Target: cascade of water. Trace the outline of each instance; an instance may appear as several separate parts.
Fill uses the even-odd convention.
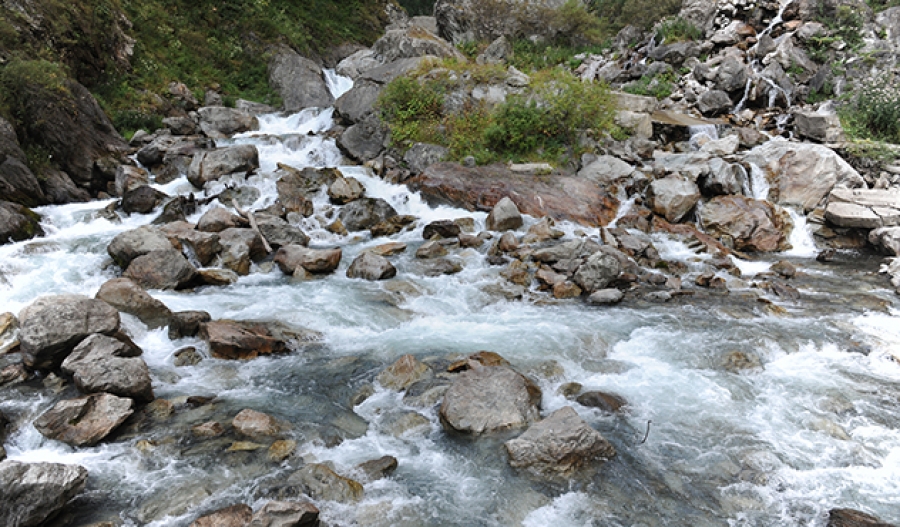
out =
[[[807,258],[814,258],[819,252],[808,224],[806,216],[792,208],[786,208],[787,211],[793,223],[793,228],[789,237],[792,248],[784,253],[784,255]]]
[[[690,138],[689,142],[693,150],[698,150],[700,147],[704,137],[705,137],[707,141],[720,139],[719,138],[717,126],[712,124],[707,124],[703,125],[694,125],[689,127]]]
[[[768,198],[770,187],[768,180],[764,171],[758,166],[752,163],[751,164],[750,185],[751,195],[754,199],[763,200]]]
[[[337,99],[353,88],[354,82],[351,78],[339,75],[332,69],[324,69],[323,74],[327,85],[333,97]]]

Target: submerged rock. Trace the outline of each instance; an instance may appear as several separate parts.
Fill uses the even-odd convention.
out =
[[[209,514],[201,517],[191,523],[190,527],[247,527],[253,518],[252,508],[247,505],[239,504],[220,509]]]
[[[404,390],[416,382],[429,378],[433,375],[432,369],[411,355],[408,354],[401,357],[390,366],[381,372],[376,379],[380,384],[386,388],[394,390]]]
[[[149,369],[144,360],[139,357],[141,350],[109,336],[95,334],[83,340],[64,361],[61,366],[62,372],[73,376],[76,385],[83,393],[93,393],[104,392],[148,402],[154,398]]]
[[[282,430],[282,426],[277,419],[267,414],[250,409],[244,409],[236,415],[232,421],[232,425],[236,431],[240,434],[254,439],[278,435]]]
[[[446,427],[456,431],[477,434],[527,426],[539,419],[541,395],[541,390],[532,380],[505,366],[473,368],[460,374],[445,394],[439,413],[442,422]]]
[[[383,457],[367,461],[357,465],[356,469],[364,474],[369,481],[374,481],[386,477],[395,471],[398,466],[398,460],[392,456],[383,456]]]
[[[300,486],[306,494],[317,500],[336,501],[346,503],[353,503],[361,500],[364,492],[361,484],[349,478],[340,475],[326,465],[312,462],[290,476],[288,480],[288,484]]]
[[[35,420],[34,427],[44,436],[75,446],[92,446],[106,437],[134,413],[132,400],[105,393],[101,393],[59,402],[52,408]]]
[[[88,471],[81,466],[50,463],[25,463],[9,460],[0,462],[0,525],[20,527],[35,527],[54,517],[69,501],[83,490],[88,476]]]

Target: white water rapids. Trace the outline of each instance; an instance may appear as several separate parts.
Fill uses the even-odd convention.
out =
[[[900,355],[897,300],[873,272],[874,260],[818,264],[807,250],[788,257],[804,272],[791,283],[801,291],[800,301],[759,301],[758,291],[732,277],[732,294],[680,297],[667,304],[634,301],[597,309],[577,300],[553,301],[540,293],[512,301],[491,292],[501,268],[488,266],[482,253],[469,248],[454,255],[466,268],[454,276],[426,277],[413,254],[425,224],[433,220],[470,216],[482,230],[485,216],[451,208],[431,208],[404,187],[384,183],[359,166],[340,169],[363,182],[369,196],[386,198],[400,213],[418,216],[416,229],[392,237],[411,245],[396,261],[398,279],[375,283],[345,278],[346,267],[361,250],[386,241],[357,234],[337,237],[311,218],[301,225],[317,246],[340,245],[345,251],[339,271],[325,278],[297,283],[264,263],[233,285],[180,292],[150,292],[174,311],[203,309],[216,318],[277,320],[323,332],[324,345],[299,353],[240,362],[207,358],[196,366],[174,367],[173,352],[189,344],[205,351],[200,339],[169,340],[165,329],[149,330],[136,319],[123,314],[124,325],[146,354],[156,395],[176,403],[177,412],[170,421],[132,430],[96,447],[74,449],[41,436],[30,424],[19,427],[5,443],[10,459],[82,464],[91,472],[86,492],[75,504],[82,523],[114,519],[128,526],[186,526],[202,513],[236,503],[262,506],[267,485],[297,471],[298,459],[272,465],[263,453],[227,452],[229,443],[191,440],[189,427],[212,419],[227,420],[245,407],[260,410],[292,424],[299,455],[306,462],[331,462],[339,473],[361,478],[353,466],[389,454],[400,460],[395,474],[366,484],[363,502],[351,505],[319,501],[325,525],[606,526],[824,526],[829,508],[852,507],[900,523],[900,365],[891,357]],[[424,359],[484,350],[496,351],[537,380],[543,391],[543,415],[568,404],[613,443],[619,453],[594,476],[562,485],[538,482],[508,467],[501,442],[509,436],[466,439],[444,433],[434,409],[422,410],[430,427],[395,437],[386,431],[386,417],[404,407],[400,394],[380,388],[360,406],[350,407],[349,397],[399,356],[410,353]],[[114,235],[150,222],[155,215],[131,215],[118,224],[93,217],[108,201],[41,208],[47,237],[0,247],[0,311],[17,312],[41,295],[64,293],[95,295],[101,284],[119,273],[105,252]],[[331,110],[261,118],[261,130],[231,140],[258,145],[263,169],[243,183],[261,191],[254,208],[267,206],[276,199],[272,171],[278,161],[295,167],[337,165],[343,161],[332,140],[315,135],[331,127]],[[37,382],[0,390],[0,411],[29,424],[62,397]],[[629,403],[623,415],[608,415],[565,399],[556,391],[566,381],[623,396]],[[675,241],[654,237],[662,257],[695,266],[706,257]],[[215,404],[194,408],[184,405],[185,396],[216,395]],[[171,194],[192,190],[184,178],[159,188]],[[740,351],[752,367],[736,370],[725,366]],[[316,201],[316,215],[329,215],[324,191]],[[764,272],[770,261],[744,263]]]

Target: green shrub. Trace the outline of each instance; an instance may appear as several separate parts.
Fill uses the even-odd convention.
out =
[[[896,86],[894,79],[884,78],[866,84],[860,88],[852,99],[842,106],[840,113],[845,130],[854,138],[879,140],[894,143],[900,143],[900,87]]]
[[[23,103],[31,99],[40,93],[56,98],[69,97],[70,93],[66,85],[67,77],[65,70],[59,64],[43,60],[28,60],[14,59],[0,71],[0,112],[4,115],[14,124],[23,125],[21,112]]]
[[[526,72],[531,72],[563,65],[571,68],[577,66],[575,56],[582,54],[600,54],[609,48],[608,41],[601,44],[595,44],[580,46],[573,46],[548,43],[536,43],[526,39],[513,40],[513,56],[510,63],[519,70]]]
[[[676,15],[681,7],[681,0],[589,0],[589,9],[600,17],[604,23],[608,33],[615,33],[625,26],[630,25],[644,29],[648,29],[658,21],[668,16]]]
[[[701,39],[703,35],[700,29],[688,21],[680,17],[666,18],[657,28],[656,39],[659,43],[666,44],[684,41],[693,41]]]
[[[382,119],[391,124],[392,141],[395,145],[408,147],[417,142],[434,142],[437,131],[437,125],[441,118],[443,101],[443,92],[434,86],[427,86],[410,77],[400,77],[387,85],[380,95],[377,104]]]
[[[645,75],[636,81],[625,85],[622,91],[638,95],[654,97],[658,99],[663,99],[670,96],[674,90],[677,77],[673,71],[655,76],[649,75]]]

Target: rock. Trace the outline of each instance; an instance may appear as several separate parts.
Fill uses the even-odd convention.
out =
[[[781,141],[768,141],[750,151],[745,157],[745,161],[761,168],[769,175],[774,183],[772,200],[781,205],[802,207],[804,212],[808,212],[815,208],[836,186],[853,187],[866,187],[865,182],[858,172],[832,150],[822,145]]]
[[[116,195],[123,196],[128,192],[135,189],[150,183],[149,179],[149,175],[146,170],[132,165],[121,165],[116,169],[115,182]]]
[[[853,509],[833,509],[829,511],[829,518],[827,527],[895,527],[894,525],[883,522],[876,517]]]
[[[443,161],[449,157],[450,151],[448,148],[439,145],[420,143],[415,143],[404,155],[403,160],[414,174],[422,172],[430,165]]]
[[[430,431],[431,423],[427,418],[415,411],[401,411],[399,412],[392,412],[382,417],[380,424],[382,431],[394,437],[399,438],[405,435],[412,434],[417,434],[421,435]]]
[[[392,216],[383,221],[380,222],[370,228],[371,237],[390,236],[399,233],[416,221],[416,217],[409,215],[399,215],[395,216]]]
[[[293,455],[297,447],[297,442],[293,440],[277,440],[270,446],[267,452],[267,459],[272,462],[281,463]]]
[[[830,192],[825,212],[825,217],[831,224],[841,227],[873,229],[900,225],[900,190],[894,189],[852,189],[837,187]]]
[[[122,312],[128,313],[137,317],[151,329],[159,328],[168,324],[172,313],[163,303],[155,299],[133,281],[127,278],[117,278],[108,281],[101,286],[95,298],[105,302]]]
[[[726,92],[719,90],[709,90],[701,95],[698,100],[697,105],[698,110],[705,116],[713,116],[729,112],[732,108],[733,104],[730,98]]]
[[[209,421],[192,427],[191,432],[195,437],[202,438],[206,438],[217,437],[225,433],[225,428],[221,423],[214,421]]]
[[[278,248],[287,245],[301,245],[306,246],[309,242],[309,237],[300,229],[290,224],[286,221],[276,216],[266,215],[259,214],[256,219],[259,230],[271,247]]]
[[[159,229],[170,241],[176,247],[191,253],[201,265],[209,265],[222,249],[219,236],[215,233],[196,230],[192,224],[182,221],[175,221],[164,226]]]
[[[774,272],[786,278],[793,278],[796,274],[796,267],[791,263],[785,260],[781,260],[772,265],[770,269]]]
[[[132,280],[145,289],[180,289],[190,286],[197,276],[197,269],[178,251],[171,248],[167,250],[154,251],[136,258],[130,263],[123,276]]]
[[[716,89],[725,92],[741,92],[745,89],[749,76],[748,69],[741,60],[733,57],[726,57],[720,64],[716,70],[714,81]]]
[[[700,215],[700,223],[708,234],[720,238],[728,237],[733,243],[734,248],[743,251],[774,252],[786,250],[789,246],[789,234],[792,229],[792,223],[785,213],[777,211],[774,206],[767,202],[741,196],[719,196],[710,200],[702,209]]]
[[[490,210],[505,197],[512,197],[520,213],[536,217],[547,216],[557,221],[571,221],[588,226],[605,225],[615,217],[618,210],[618,202],[596,183],[579,177],[558,175],[548,178],[537,178],[532,175],[517,173],[502,165],[492,165],[468,168],[455,163],[437,163],[429,167],[421,174],[406,182],[412,190],[420,192],[425,200],[432,206],[447,205],[474,211]]]
[[[516,204],[508,197],[504,197],[494,206],[487,218],[486,225],[489,230],[500,231],[515,230],[522,226],[523,222],[522,216]]]
[[[163,125],[170,130],[173,135],[184,136],[194,135],[200,132],[200,130],[196,122],[190,116],[175,116],[162,119]]]
[[[734,154],[737,150],[740,144],[740,138],[736,133],[719,139],[713,139],[706,142],[701,146],[700,151],[713,156],[726,156]]]
[[[312,503],[291,501],[270,501],[254,514],[249,527],[315,527],[319,525],[319,510]]]
[[[900,256],[900,227],[882,227],[874,229],[869,233],[868,238],[869,243],[881,249],[886,254],[896,256]]]
[[[238,109],[219,106],[201,108],[196,112],[200,119],[199,125],[203,132],[209,137],[217,139],[221,139],[229,137],[235,134],[259,129],[259,123],[256,117],[244,111]]]
[[[59,365],[70,352],[87,336],[97,333],[111,335],[118,331],[120,322],[119,313],[114,308],[102,301],[76,295],[43,296],[21,311],[18,317],[20,325],[19,336],[25,364],[34,369],[52,369]]]
[[[274,436],[278,435],[282,431],[283,427],[278,420],[267,414],[250,409],[244,409],[235,416],[231,424],[239,434],[256,439]]]
[[[589,464],[607,460],[615,455],[615,448],[598,432],[592,428],[569,406],[556,410],[546,418],[532,425],[519,437],[506,442],[504,445],[509,455],[509,462],[512,467],[526,468],[545,475],[565,476]]]
[[[844,140],[844,134],[840,119],[834,109],[831,105],[822,105],[818,110],[814,111],[803,109],[797,110],[793,112],[795,132],[800,136],[808,138],[816,141],[828,143],[835,143]]]
[[[415,254],[416,258],[425,259],[430,259],[439,258],[448,254],[447,248],[437,240],[433,240],[425,243],[418,248]]]
[[[383,387],[394,390],[400,391],[404,390],[415,383],[433,377],[433,372],[430,367],[421,362],[411,355],[404,355],[379,374],[376,379]]]
[[[304,493],[317,500],[334,501],[345,503],[352,503],[360,501],[363,496],[363,488],[361,484],[351,479],[339,475],[326,465],[312,462],[288,477],[288,484],[297,485],[304,489]]]
[[[286,46],[280,46],[273,55],[268,67],[269,73],[269,86],[282,97],[284,111],[297,112],[305,108],[313,107],[326,108],[332,106],[334,99],[330,92],[324,79],[322,70],[316,63],[300,55]]]
[[[265,114],[276,113],[277,109],[267,104],[247,100],[238,98],[235,102],[235,108],[239,110],[254,116],[257,116]]]
[[[81,466],[50,463],[25,463],[8,460],[0,463],[0,524],[13,527],[36,527],[53,518],[69,501],[83,491],[89,472]]]
[[[635,172],[634,167],[618,158],[613,156],[605,155],[596,157],[588,162],[578,171],[577,176],[593,181],[601,185],[607,185],[630,176]]]
[[[27,166],[27,156],[21,148],[14,126],[0,116],[0,195],[6,200],[28,207],[32,207],[44,204],[48,201],[37,178]]]
[[[203,188],[207,182],[217,180],[223,176],[236,173],[243,173],[250,172],[259,168],[259,154],[255,145],[236,145],[199,152],[194,156],[187,173],[188,180],[196,187]]]
[[[565,0],[438,0],[434,6],[434,12],[440,37],[455,45],[467,42],[490,42],[501,36],[534,35],[542,40],[551,40],[559,29],[548,23],[553,11],[565,5]],[[508,16],[514,12],[518,16]]]
[[[243,360],[255,358],[261,355],[284,353],[290,351],[285,340],[274,331],[270,324],[246,321],[218,320],[205,323],[201,325],[199,336],[209,343],[210,354],[216,358],[236,360]]]
[[[75,399],[61,401],[34,421],[34,427],[46,437],[66,443],[72,446],[93,446],[107,436],[120,425],[134,412],[132,400],[104,393],[85,396]]]
[[[376,158],[383,152],[387,145],[389,137],[389,130],[376,113],[373,112],[345,130],[341,135],[338,141],[338,145],[343,152],[356,161],[363,163]]]
[[[190,524],[190,527],[247,527],[250,523],[253,517],[252,509],[248,505],[240,504],[224,508],[199,518]]]
[[[149,226],[143,226],[136,229],[123,232],[115,236],[107,248],[108,255],[122,268],[126,269],[134,259],[152,252],[172,250],[173,246],[167,237],[157,229]]]
[[[87,190],[77,187],[68,174],[60,170],[56,170],[52,169],[45,169],[42,175],[42,184],[45,197],[50,203],[57,204],[63,204],[75,202],[87,202],[91,200],[91,195]]]
[[[211,315],[204,311],[183,311],[173,313],[169,323],[168,338],[172,340],[188,337],[196,336],[200,330],[201,324],[211,321]]]
[[[346,205],[341,212],[339,217],[347,231],[355,231],[366,230],[385,220],[392,217],[397,216],[397,212],[391,205],[381,198],[361,198]]]
[[[367,71],[375,68],[381,65],[381,61],[375,58],[375,52],[370,49],[361,49],[341,60],[335,67],[335,71],[340,75],[349,77],[355,80]]]
[[[598,408],[609,413],[616,413],[628,403],[623,398],[619,396],[598,391],[591,391],[580,394],[575,400],[583,406]]]
[[[24,206],[18,204],[5,201],[0,201],[0,245],[11,242],[21,241],[30,239],[36,236],[43,236],[44,232],[39,224],[40,220],[40,216]]]
[[[745,176],[740,165],[727,163],[720,158],[714,157],[709,160],[708,164],[709,168],[709,172],[701,176],[698,181],[700,188],[705,196],[729,195],[742,194],[742,180]]]
[[[128,214],[136,213],[143,214],[148,214],[163,203],[169,196],[164,193],[146,185],[127,191],[124,195],[121,204],[122,210]]]
[[[8,313],[0,313],[0,357],[9,351],[19,346],[18,331],[18,321],[14,314]],[[5,422],[0,414],[0,441],[2,441],[2,430]]]
[[[367,461],[357,465],[356,469],[364,474],[369,481],[375,481],[386,477],[395,471],[398,465],[398,460],[392,456],[384,456],[380,458]]]
[[[666,218],[668,222],[679,222],[692,210],[700,198],[700,191],[696,184],[688,180],[677,177],[668,177],[655,180],[650,184],[650,191],[652,198],[652,211]]]
[[[396,268],[385,258],[369,251],[364,251],[358,257],[353,260],[346,273],[347,278],[360,278],[368,280],[382,280],[395,277],[397,272]]]
[[[492,42],[488,46],[476,59],[476,64],[503,64],[513,56],[513,47],[509,40],[504,36],[500,36]]]
[[[350,178],[340,177],[335,180],[327,190],[331,202],[339,205],[343,205],[363,197],[365,190],[364,186],[357,180],[351,177]]]
[[[174,355],[173,365],[177,367],[191,366],[199,364],[203,359],[202,355],[193,347],[189,346],[176,351]]]
[[[606,305],[618,303],[623,299],[624,295],[619,289],[612,288],[598,290],[592,293],[587,299],[588,303],[596,305]]]
[[[541,392],[540,388],[526,377],[505,366],[476,368],[460,373],[445,395],[439,413],[442,422],[447,428],[461,432],[478,434],[525,426],[539,419]]]
[[[251,262],[264,258],[267,254],[261,238],[254,230],[242,228],[229,228],[219,233],[220,242],[223,247],[221,254],[222,265],[240,275],[245,275],[249,274]]]
[[[452,220],[438,220],[427,224],[423,230],[423,238],[429,240],[435,237],[442,238],[457,238],[461,232],[461,227]]]
[[[275,254],[274,261],[279,267],[283,273],[291,275],[300,267],[311,273],[326,274],[333,272],[338,266],[342,256],[341,248],[327,249],[312,249],[297,245],[284,245]]]
[[[390,242],[365,250],[367,251],[383,257],[392,256],[406,252],[407,244],[400,242]]]
[[[84,339],[62,363],[61,368],[64,374],[72,375],[77,388],[84,393],[106,393],[143,401],[150,401],[154,399],[149,369],[144,360],[139,357],[141,350],[111,337],[99,334],[95,334]]]
[[[438,37],[426,29],[419,26],[412,26],[402,29],[390,29],[371,46],[377,57],[384,63],[394,62],[399,59],[429,56],[444,58],[453,58],[460,62],[466,62],[465,58],[454,46]]]
[[[599,251],[589,257],[583,264],[579,266],[573,278],[575,282],[585,291],[590,294],[606,288],[614,280],[618,277],[622,269],[619,261],[615,256]]]
[[[354,84],[353,88],[338,98],[334,105],[337,115],[341,117],[345,123],[351,124],[360,122],[373,113],[378,98],[383,88],[381,84],[372,81],[360,79]]]

